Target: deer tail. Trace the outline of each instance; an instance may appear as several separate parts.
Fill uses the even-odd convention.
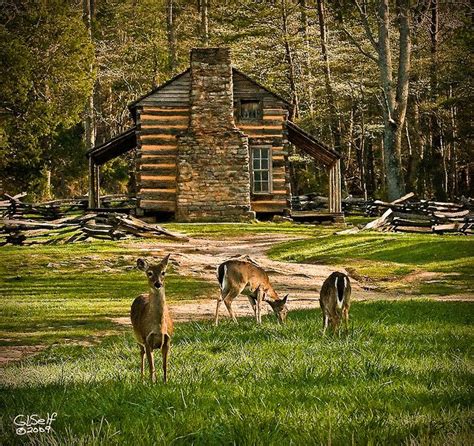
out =
[[[221,290],[224,290],[226,284],[227,266],[224,264],[220,264],[217,271],[217,276],[218,280]]]
[[[337,308],[340,309],[342,308],[344,301],[344,291],[346,287],[346,277],[336,277],[335,281],[335,285],[337,300]]]

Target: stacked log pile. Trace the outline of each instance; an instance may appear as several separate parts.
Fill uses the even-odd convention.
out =
[[[180,235],[174,234],[159,226],[146,223],[132,216],[118,212],[111,212],[113,208],[104,211],[92,212],[85,212],[80,200],[70,200],[64,211],[64,199],[59,205],[55,202],[36,204],[22,203],[18,194],[16,197],[6,196],[7,200],[0,202],[0,209],[3,214],[3,219],[0,223],[0,246],[8,244],[18,245],[74,243],[94,239],[117,240],[130,237],[153,238],[159,236],[175,239],[187,239]],[[60,218],[53,218],[59,214]]]
[[[382,215],[366,225],[363,229],[375,229],[386,231],[420,233],[460,233],[472,236],[474,227],[474,210],[472,200],[466,199],[461,203],[440,202],[425,200],[413,200],[414,194],[410,193],[390,203],[377,200],[370,204],[367,209],[367,215]]]
[[[37,203],[26,203],[21,200],[26,194],[25,193],[12,196],[4,194],[4,199],[0,201],[0,213],[3,218],[22,218],[26,217],[33,220],[54,220],[68,216],[83,213],[88,207],[88,197],[80,197],[72,199],[63,199]],[[101,205],[103,210],[108,210],[128,213],[129,210],[135,207],[136,198],[125,195],[108,195],[101,197]]]
[[[328,204],[328,198],[323,196],[319,196],[313,193],[309,193],[309,194],[292,197],[292,210],[297,211],[304,211],[327,212]],[[372,205],[374,201],[367,201],[362,198],[349,196],[342,200],[342,210],[347,215],[362,215],[366,214],[368,207]]]

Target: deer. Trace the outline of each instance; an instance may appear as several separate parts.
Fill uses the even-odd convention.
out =
[[[156,383],[156,376],[153,351],[161,348],[163,364],[163,379],[165,384],[167,381],[167,368],[168,354],[170,349],[171,337],[173,333],[173,322],[171,318],[165,296],[165,286],[164,288],[166,270],[169,263],[170,253],[160,261],[160,263],[153,265],[149,264],[146,260],[141,258],[137,259],[137,268],[145,273],[148,280],[149,290],[149,294],[142,294],[135,298],[131,306],[131,311],[130,315],[134,333],[140,349],[141,365],[141,376],[144,380],[145,356],[146,355],[149,367],[150,376],[152,383]]]
[[[323,335],[324,335],[329,323],[331,326],[334,333],[339,330],[341,319],[344,319],[346,332],[348,330],[349,310],[350,306],[351,286],[349,278],[346,274],[339,272],[333,272],[323,283],[320,293],[320,305],[322,310],[323,320]]]
[[[220,287],[221,292],[217,300],[217,304],[215,316],[215,325],[218,326],[219,309],[223,300],[233,321],[238,322],[232,309],[232,302],[241,293],[246,295],[251,305],[258,324],[261,324],[261,305],[262,301],[266,301],[272,308],[280,324],[284,323],[287,317],[288,309],[286,304],[288,299],[288,294],[282,299],[280,299],[270,283],[268,275],[263,269],[256,264],[252,262],[240,260],[227,260],[218,266],[217,271],[217,277]]]

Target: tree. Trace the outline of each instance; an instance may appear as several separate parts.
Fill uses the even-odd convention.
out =
[[[0,100],[3,113],[0,125],[4,136],[0,150],[0,169],[5,189],[11,191],[26,190],[39,196],[43,194],[47,172],[55,162],[52,156],[59,130],[63,128],[70,128],[78,123],[91,85],[88,69],[93,56],[85,28],[77,9],[59,0],[44,1],[32,0],[6,5],[0,13],[2,25],[0,29],[0,57],[2,61],[0,72],[2,80],[0,88]]]

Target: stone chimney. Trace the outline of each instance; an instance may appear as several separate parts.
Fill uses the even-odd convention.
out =
[[[229,48],[196,48],[191,51],[191,86],[190,101],[191,105],[190,116],[191,127],[195,133],[211,133],[235,129],[233,109],[233,91],[231,58]]]
[[[250,180],[248,138],[236,128],[233,113],[233,90],[230,52],[229,48],[196,48],[191,51],[190,124],[187,133],[178,137],[176,219],[182,221],[236,221],[247,220],[255,216],[250,207]]]

